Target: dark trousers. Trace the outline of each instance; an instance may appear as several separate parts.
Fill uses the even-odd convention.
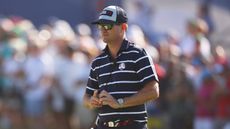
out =
[[[118,127],[114,127],[110,128],[112,127],[107,127],[99,124],[99,126],[98,124],[96,128],[92,128],[95,129],[148,129],[146,124],[134,123],[133,124],[126,126]]]

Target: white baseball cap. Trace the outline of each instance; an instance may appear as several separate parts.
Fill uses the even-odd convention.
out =
[[[114,5],[110,6],[109,6],[103,9],[103,10],[100,14],[99,19],[91,23],[94,24],[116,24],[127,23],[128,19],[126,13],[122,8],[118,6],[112,6]]]

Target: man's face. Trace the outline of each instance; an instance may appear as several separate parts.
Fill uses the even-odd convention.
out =
[[[114,41],[118,39],[120,35],[121,31],[121,25],[111,24],[98,24],[97,26],[100,31],[102,38],[105,43],[109,43]]]

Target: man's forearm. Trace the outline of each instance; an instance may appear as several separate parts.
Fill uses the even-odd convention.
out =
[[[152,81],[148,83],[144,86],[144,88],[140,90],[137,94],[135,94],[132,96],[124,98],[124,103],[122,107],[122,108],[127,107],[129,107],[143,104],[148,101],[157,99],[159,96],[159,86],[157,82],[156,81]]]

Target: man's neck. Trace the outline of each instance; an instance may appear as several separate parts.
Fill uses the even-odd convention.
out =
[[[108,44],[108,47],[112,57],[115,58],[116,58],[118,51],[119,51],[124,39],[123,38],[118,40],[117,40],[114,42]]]

